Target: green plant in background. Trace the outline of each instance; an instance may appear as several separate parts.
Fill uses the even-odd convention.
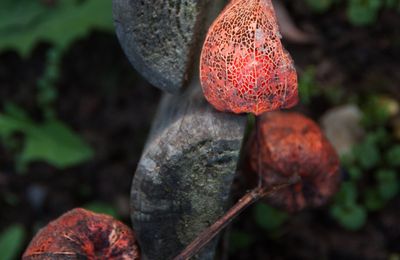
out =
[[[340,191],[336,194],[335,198],[335,202],[331,208],[331,215],[344,227],[350,230],[356,230],[360,228],[364,225],[366,221],[367,215],[366,211],[362,205],[358,204],[357,200],[358,198],[357,189],[354,182],[346,182],[341,185]]]
[[[333,6],[338,3],[346,3],[346,11],[347,17],[350,23],[356,26],[363,26],[373,24],[376,20],[380,11],[384,8],[394,9],[396,8],[400,11],[400,0],[305,0],[308,5],[317,13],[323,13],[329,10]]]
[[[65,49],[75,40],[88,34],[92,29],[111,30],[113,29],[111,10],[111,1],[107,0],[87,0],[83,1],[71,0],[55,0],[53,5],[47,5],[43,2],[38,0],[21,0],[17,1],[9,0],[2,0],[0,3],[0,51],[7,49],[12,49],[18,51],[22,56],[27,56],[37,43],[41,41],[49,42],[58,49]]]
[[[331,215],[344,227],[351,230],[356,230],[360,228],[365,224],[368,211],[374,211],[379,210],[386,206],[389,201],[399,194],[400,188],[399,177],[396,175],[400,165],[400,144],[396,143],[392,135],[387,131],[387,126],[392,115],[398,113],[397,103],[385,96],[371,95],[361,105],[364,115],[362,123],[367,133],[361,143],[354,146],[351,153],[342,157],[341,161],[344,168],[348,172],[349,180],[344,183],[336,197],[334,203],[331,208]]]
[[[24,137],[24,141],[21,149],[19,152],[18,162],[19,168],[22,172],[28,163],[34,161],[43,160],[59,168],[63,168],[77,164],[90,159],[93,155],[92,149],[77,136],[72,130],[59,120],[55,119],[49,119],[41,123],[37,123],[31,120],[25,112],[13,104],[7,104],[4,108],[4,113],[0,113],[0,137],[3,139],[10,139],[14,133],[22,133]]]
[[[3,260],[10,260],[17,259],[17,256],[24,243],[25,237],[26,236],[24,228],[20,225],[18,224],[14,224],[1,232],[0,235],[0,248],[1,256],[0,258]]]
[[[47,58],[44,72],[42,76],[37,80],[37,98],[36,98],[38,106],[41,108],[43,114],[46,119],[55,118],[55,112],[53,108],[54,103],[57,97],[57,91],[56,84],[59,78],[60,74],[60,62],[62,55],[61,49],[59,49],[52,47],[47,53]]]
[[[299,96],[301,100],[301,103],[306,105],[310,104],[312,98],[320,94],[319,88],[317,86],[315,79],[315,67],[309,65],[299,79],[298,86]]]
[[[318,96],[322,96],[328,100],[332,105],[337,105],[341,103],[345,95],[342,88],[340,88],[333,86],[325,86],[322,88],[318,83],[316,79],[316,71],[315,66],[308,66],[303,73],[301,73],[299,78],[298,85],[299,96],[302,104],[307,105],[311,103],[313,98]]]
[[[350,22],[354,25],[359,26],[371,24],[376,21],[379,12],[382,6],[382,0],[348,0],[347,5],[347,16]]]
[[[288,220],[289,216],[288,214],[283,211],[279,210],[268,205],[264,203],[257,203],[254,208],[253,215],[256,222],[260,227],[268,231],[270,231],[277,230],[282,224]]]
[[[334,0],[306,0],[306,2],[315,12],[322,13],[326,11],[332,6],[334,2],[337,2]]]
[[[91,158],[93,153],[90,147],[64,123],[57,119],[53,106],[58,94],[56,86],[60,73],[60,61],[64,50],[75,40],[88,34],[91,30],[96,29],[111,31],[113,29],[111,9],[111,0],[56,0],[46,5],[44,1],[23,0],[19,1],[5,0],[0,2],[0,51],[9,50],[14,50],[23,56],[28,56],[38,42],[47,42],[53,45],[48,52],[43,75],[37,81],[37,105],[41,110],[45,119],[42,123],[33,122],[24,111],[12,104],[6,105],[3,113],[0,114],[0,136],[4,145],[19,151],[17,162],[18,169],[22,172],[30,161],[43,160],[59,168],[63,168],[80,163]],[[22,133],[24,138],[22,146],[11,137],[15,133]]]
[[[268,236],[272,238],[279,237],[281,234],[280,229],[285,222],[289,219],[289,214],[281,210],[275,208],[269,205],[262,202],[258,202],[260,203],[255,204],[253,210],[253,218],[256,224],[261,228],[266,231]],[[230,244],[230,250],[232,254],[236,251],[248,248],[251,244],[255,242],[255,238],[249,234],[238,230],[234,230],[229,234]]]

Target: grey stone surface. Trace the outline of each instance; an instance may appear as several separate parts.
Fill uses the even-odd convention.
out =
[[[135,68],[140,73],[153,85],[163,90],[171,93],[175,93],[182,89],[186,82],[189,78],[189,74],[192,70],[192,66],[205,31],[204,22],[211,4],[213,5],[219,1],[203,0],[113,0],[113,13],[117,36],[126,55]]]
[[[134,228],[138,238],[145,259],[160,260],[170,259],[175,256],[201,232],[223,214],[226,209],[231,186],[235,173],[244,134],[246,122],[246,116],[218,112],[207,103],[202,95],[199,83],[194,83],[184,93],[174,96],[167,94],[163,97],[149,138],[140,161],[133,181],[131,197],[131,214]],[[214,259],[215,241],[199,254],[198,259]]]

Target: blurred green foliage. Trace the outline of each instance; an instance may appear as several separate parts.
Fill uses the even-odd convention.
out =
[[[47,58],[44,72],[42,76],[37,80],[37,95],[36,100],[38,105],[41,109],[44,117],[48,119],[56,117],[53,107],[58,95],[56,84],[59,78],[60,74],[60,62],[62,55],[61,49],[59,49],[52,47],[47,53]]]
[[[358,196],[357,190],[354,182],[346,182],[341,184],[341,188],[335,197],[335,202],[331,208],[331,213],[334,218],[344,227],[351,230],[356,230],[360,228],[365,224],[367,216],[366,210],[357,202]]]
[[[342,89],[334,86],[327,86],[321,87],[318,83],[316,77],[316,70],[314,66],[309,66],[300,74],[298,82],[298,88],[301,104],[308,105],[311,103],[313,98],[321,96],[323,97],[333,105],[337,105],[341,103],[345,94]]]
[[[25,112],[13,104],[5,104],[4,112],[0,114],[0,135],[3,144],[12,149],[18,151],[17,162],[18,171],[24,171],[28,163],[32,161],[43,160],[56,167],[63,168],[77,164],[90,159],[93,155],[91,148],[76,134],[66,125],[58,119],[54,110],[54,104],[58,96],[56,85],[60,75],[60,62],[64,51],[71,43],[87,34],[94,29],[109,31],[113,29],[112,16],[112,3],[108,0],[55,0],[51,1],[31,0],[14,1],[10,0],[2,0],[0,4],[0,51],[13,50],[26,57],[39,42],[46,42],[52,45],[48,52],[43,75],[37,79],[37,91],[36,102],[42,113],[45,120],[40,123],[32,121]],[[12,138],[15,133],[22,133],[24,142],[18,142],[18,139]]]
[[[17,159],[20,171],[24,171],[27,164],[32,161],[43,160],[56,167],[63,168],[77,164],[90,159],[93,155],[92,149],[66,125],[57,119],[49,119],[41,123],[34,122],[22,109],[12,104],[6,104],[4,108],[4,113],[0,113],[0,137],[4,140],[10,139],[14,133],[22,133],[25,138]]]
[[[354,146],[351,153],[344,155],[341,159],[342,166],[348,174],[348,180],[342,184],[341,189],[336,196],[333,204],[331,208],[331,215],[344,227],[351,230],[356,230],[362,228],[367,219],[368,211],[376,211],[381,209],[386,206],[389,201],[399,194],[400,188],[400,184],[397,172],[399,171],[400,161],[400,145],[388,131],[388,127],[390,119],[394,110],[394,101],[380,95],[372,94],[364,99],[360,105],[364,115],[362,121],[366,134],[361,142]]]
[[[21,249],[23,245],[25,238],[26,234],[24,229],[22,225],[16,224],[10,226],[5,230],[3,230],[0,234],[0,253],[1,251],[0,259],[5,260],[10,260],[17,259],[17,256]]]
[[[315,77],[315,69],[313,66],[309,66],[301,75],[299,79],[298,84],[299,96],[301,100],[301,103],[306,105],[310,104],[312,98],[320,94],[319,88],[316,86]]]
[[[347,17],[350,23],[356,26],[363,26],[373,24],[376,20],[380,11],[385,8],[394,9],[400,10],[400,0],[305,0],[308,5],[317,13],[323,13],[327,11],[332,7],[337,4],[345,4]]]
[[[114,206],[105,202],[99,201],[93,201],[83,206],[83,208],[98,213],[105,214],[111,216],[115,218],[118,218],[118,214],[116,208],[115,210]]]
[[[289,217],[289,215],[283,211],[279,210],[264,203],[257,203],[254,208],[253,215],[256,222],[260,227],[270,231],[278,229]]]
[[[80,37],[87,35],[92,29],[109,30],[113,29],[112,18],[112,4],[110,0],[87,0],[83,1],[71,0],[55,0],[50,4],[45,4],[47,1],[33,0],[21,0],[17,1],[11,0],[2,0],[0,3],[0,51],[7,49],[12,49],[17,51],[23,56],[27,56],[39,41],[49,42],[59,49],[63,49],[67,47],[75,40]]]

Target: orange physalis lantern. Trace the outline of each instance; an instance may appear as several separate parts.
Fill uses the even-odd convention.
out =
[[[200,79],[206,99],[218,110],[239,113],[249,112],[259,115],[263,112],[292,107],[298,102],[297,77],[293,62],[289,54],[282,45],[278,26],[271,0],[233,0],[226,7],[209,29],[201,54],[200,71]]]
[[[39,231],[30,243],[22,258],[24,260],[49,259],[108,259],[112,260],[121,259],[140,260],[140,254],[134,233],[131,229],[121,222],[103,214],[98,214],[79,208],[70,211],[50,223],[45,227]]]
[[[300,114],[296,113],[273,112],[263,114],[260,119],[260,124],[258,125],[259,137],[255,134],[252,135],[248,151],[248,157],[251,170],[261,177],[264,184],[268,187],[273,187],[278,184],[287,182],[293,176],[299,176],[301,181],[278,192],[272,197],[268,198],[268,202],[276,206],[281,207],[289,211],[297,211],[307,207],[317,207],[323,205],[338,189],[340,178],[339,163],[339,159],[337,154],[333,147],[325,137],[317,124],[310,119]]]

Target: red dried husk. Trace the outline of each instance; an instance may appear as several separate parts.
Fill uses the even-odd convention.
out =
[[[292,59],[282,45],[274,9],[270,0],[236,0],[230,2],[210,27],[202,49],[200,65],[200,79],[205,97],[217,110],[238,113],[252,113],[256,115],[269,111],[292,107],[298,103],[297,75]]]
[[[301,180],[297,183],[275,193],[272,197],[268,198],[268,202],[278,207],[285,209],[290,212],[297,211],[307,207],[317,207],[323,205],[338,189],[340,180],[339,159],[337,154],[333,147],[325,137],[316,123],[304,116],[298,113],[272,112],[261,115],[258,125],[258,137],[256,133],[251,136],[249,145],[248,155],[251,170],[261,175],[264,183],[268,187],[288,182],[289,178],[296,175],[300,176]]]
[[[79,208],[69,211],[39,231],[30,243],[26,251],[23,256],[23,260],[28,260],[39,259],[43,260],[58,259],[86,259],[90,260],[95,259],[128,260],[140,260],[140,254],[133,231],[123,223],[109,216],[102,214],[98,214]]]

